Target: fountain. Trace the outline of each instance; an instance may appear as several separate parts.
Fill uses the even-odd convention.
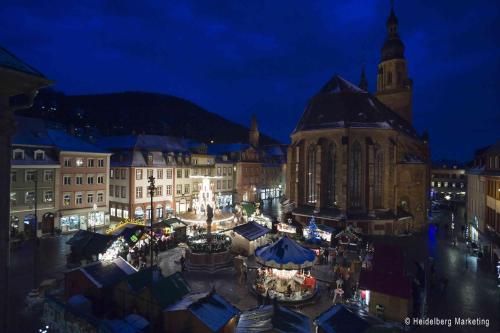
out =
[[[194,178],[201,179],[201,183],[199,185],[199,192],[196,198],[193,199],[192,210],[188,212],[179,214],[177,217],[190,225],[190,233],[193,234],[193,227],[200,227],[207,222],[207,231],[210,231],[222,229],[227,229],[233,226],[234,218],[234,214],[230,211],[225,211],[217,206],[218,199],[217,196],[212,189],[214,185],[211,179],[221,178],[216,176],[194,175],[189,178]],[[207,220],[208,214],[208,207],[210,207],[212,216],[209,225]]]
[[[185,267],[187,271],[199,271],[213,273],[233,266],[233,258],[230,252],[231,240],[229,236],[222,234],[212,234],[211,229],[213,215],[213,209],[208,203],[206,206],[206,215],[207,233],[189,237],[187,243],[188,247],[185,254]]]

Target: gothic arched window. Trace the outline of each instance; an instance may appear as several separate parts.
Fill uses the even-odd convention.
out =
[[[349,185],[349,189],[350,207],[355,208],[361,208],[362,194],[362,155],[361,146],[359,142],[355,142],[352,146],[350,156]]]
[[[307,192],[307,203],[313,204],[316,203],[316,147],[313,145],[311,145],[307,152],[307,180],[306,184],[307,188],[306,194]]]
[[[327,175],[326,180],[327,180],[326,184],[327,188],[327,205],[331,206],[336,205],[336,163],[337,159],[336,154],[336,147],[334,143],[333,143],[328,146],[326,157],[326,168],[325,168]]]
[[[384,171],[383,166],[384,162],[383,153],[380,149],[375,152],[374,169],[374,191],[373,204],[374,208],[383,208],[383,179]]]

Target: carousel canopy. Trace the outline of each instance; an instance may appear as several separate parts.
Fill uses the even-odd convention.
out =
[[[315,256],[315,252],[302,246],[293,240],[286,236],[284,236],[274,243],[256,249],[255,254],[257,261],[266,266],[281,269],[298,269],[310,267],[314,264]]]

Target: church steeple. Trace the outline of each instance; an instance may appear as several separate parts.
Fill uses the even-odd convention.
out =
[[[363,64],[362,68],[360,81],[359,85],[359,89],[360,88],[365,91],[368,91],[368,82],[366,78],[365,70],[365,66]]]
[[[249,141],[250,145],[254,147],[258,147],[259,143],[259,139],[260,133],[259,134],[257,119],[255,115],[252,115],[251,122],[251,124],[249,132]]]
[[[377,85],[377,98],[410,123],[412,123],[412,80],[408,77],[407,62],[404,55],[405,48],[398,31],[399,25],[398,19],[395,12],[392,0],[391,2],[391,9],[386,22],[387,36],[385,41],[381,49],[381,60],[378,66]]]

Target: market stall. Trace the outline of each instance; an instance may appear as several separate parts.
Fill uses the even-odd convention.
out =
[[[266,244],[267,238],[266,236],[271,230],[253,221],[250,222],[246,223],[235,227],[230,234],[232,241],[232,250],[237,253],[241,253],[248,256],[254,253],[255,249],[262,245]]]
[[[349,228],[346,229],[338,233],[335,237],[337,244],[337,245],[345,248],[345,250],[350,251],[357,252],[359,249],[360,244],[361,246],[361,238]]]
[[[187,224],[179,219],[175,218],[169,218],[169,219],[153,224],[153,229],[158,238],[164,236],[177,242],[186,240],[187,230]]]
[[[313,297],[317,291],[315,278],[310,275],[310,269],[314,264],[316,255],[313,251],[302,246],[288,237],[284,236],[274,243],[258,248],[255,252],[256,260],[263,266],[258,270],[254,288],[256,292],[264,296],[275,298],[279,301],[289,303],[302,302]]]

